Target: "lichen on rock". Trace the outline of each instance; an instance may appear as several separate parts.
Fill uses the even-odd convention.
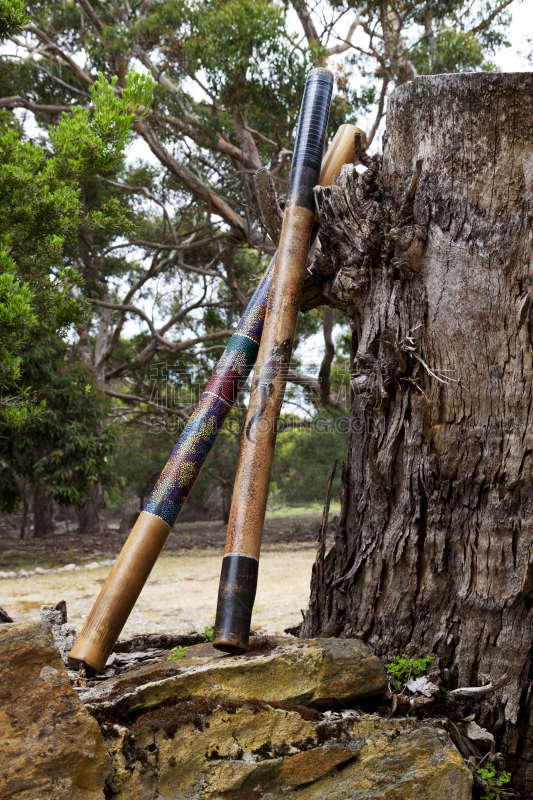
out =
[[[104,785],[111,763],[97,723],[84,708],[70,685],[69,678],[49,629],[38,622],[0,625],[0,751],[2,758],[0,769],[0,796],[17,800],[104,800]]]
[[[221,654],[208,644],[189,647],[186,658],[132,671],[121,677],[102,682],[99,686],[86,690],[81,696],[89,709],[101,722],[111,717],[117,718],[157,706],[164,702],[183,700],[191,696],[220,698],[226,700],[260,699],[265,702],[287,701],[317,708],[328,707],[333,703],[348,702],[382,694],[387,688],[387,676],[383,665],[362,642],[357,640],[321,639],[302,641],[288,636],[270,640],[263,652],[251,650],[245,657]]]
[[[239,708],[222,702],[213,710],[203,709],[199,701],[192,719],[178,706],[165,709],[165,714],[157,720],[153,711],[141,717],[129,728],[104,725],[104,736],[113,755],[114,770],[108,782],[108,797],[114,800],[159,800],[170,798],[189,800],[247,800],[255,798],[293,797],[304,800],[422,800],[445,797],[449,800],[467,800],[471,799],[472,776],[443,729],[411,719],[385,720],[369,715],[337,721],[311,721],[303,719],[299,712],[244,703]]]

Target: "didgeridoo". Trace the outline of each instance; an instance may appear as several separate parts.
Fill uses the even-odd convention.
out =
[[[270,290],[276,257],[274,256],[237,326],[199,401],[118,557],[69,655],[69,664],[76,669],[81,663],[90,674],[102,670],[157,559],[172,527],[183,507],[218,435],[255,363],[262,334],[267,299]],[[323,160],[319,183],[327,187],[340,172],[342,165],[355,161],[354,134],[361,131],[354,125],[341,125]]]
[[[315,214],[314,188],[319,182],[320,165],[330,106],[334,75],[328,70],[319,67],[309,73],[301,106],[297,134],[286,197],[286,206],[260,346],[253,378],[248,411],[238,464],[221,573],[213,641],[214,648],[231,653],[247,651],[252,611],[257,586],[258,566],[276,436],[276,429],[283,398],[296,327],[307,263],[309,243]]]

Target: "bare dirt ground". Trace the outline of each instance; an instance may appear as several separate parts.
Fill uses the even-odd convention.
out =
[[[121,639],[146,632],[183,634],[204,629],[206,625],[213,625],[226,527],[222,521],[204,521],[176,525],[122,633]],[[81,538],[75,534],[57,536],[45,541],[0,538],[0,571],[34,570],[38,567],[54,570],[68,564],[75,564],[79,570],[0,579],[0,604],[15,621],[38,620],[40,606],[65,599],[69,620],[79,631],[111,567],[86,568],[88,564],[117,556],[126,536],[111,530],[107,535]],[[319,509],[270,513],[265,525],[258,587],[252,623],[254,631],[278,635],[287,627],[301,622],[301,609],[307,609],[312,565],[315,559],[316,540],[322,515]],[[329,523],[328,538],[332,544],[333,524]],[[332,507],[330,518],[339,510]]]

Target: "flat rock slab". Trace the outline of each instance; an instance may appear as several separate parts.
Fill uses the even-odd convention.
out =
[[[3,624],[0,628],[0,797],[14,800],[104,800],[104,784],[111,764],[97,723],[84,708],[72,688],[64,665],[49,629],[39,623]]]
[[[291,637],[267,638],[257,637],[247,655],[233,656],[220,653],[208,643],[188,648],[186,657],[175,661],[166,661],[130,672],[82,692],[80,696],[90,712],[99,720],[117,719],[141,712],[170,701],[183,700],[192,696],[215,697],[224,700],[260,699],[265,702],[289,702],[315,708],[325,708],[382,694],[387,689],[387,676],[384,666],[368,647],[358,640],[328,639],[298,640]]]
[[[294,798],[298,800],[453,800],[472,800],[472,777],[445,730],[413,719],[384,720],[371,715],[347,718],[337,722],[311,720],[302,712],[271,708],[254,704],[223,703],[214,708],[200,698],[159,709],[140,716],[131,726],[103,725],[104,735],[113,759],[113,769],[107,784],[107,800],[253,800],[257,798]]]

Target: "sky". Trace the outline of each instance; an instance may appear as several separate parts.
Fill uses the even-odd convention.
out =
[[[528,63],[525,57],[533,48],[533,43],[528,45],[527,36],[533,37],[533,0],[523,0],[525,2],[512,4],[510,8],[513,18],[510,28],[508,38],[512,45],[510,48],[501,48],[495,60],[503,72],[528,71],[533,71],[533,64]]]

